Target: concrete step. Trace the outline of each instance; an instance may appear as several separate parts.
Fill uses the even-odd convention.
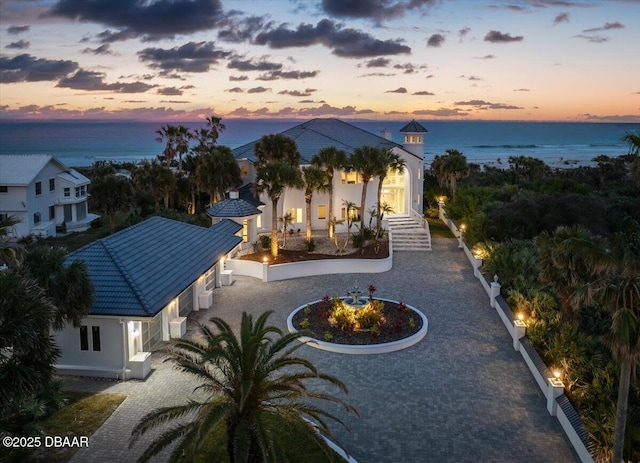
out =
[[[399,251],[431,251],[431,247],[430,236],[428,230],[422,227],[422,223],[410,217],[390,217],[388,224],[392,237],[392,247],[394,252]]]

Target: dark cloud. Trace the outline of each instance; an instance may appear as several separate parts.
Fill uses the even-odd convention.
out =
[[[490,54],[483,56],[475,57],[472,59],[488,60],[497,58],[496,57],[496,56],[492,54]]]
[[[427,41],[427,46],[432,47],[440,47],[445,40],[445,37],[441,34],[432,34]]]
[[[484,100],[470,100],[468,101],[459,101],[454,103],[455,106],[471,106],[481,110],[490,109],[524,109],[524,108],[512,105],[508,105],[500,103],[494,103],[488,102]]]
[[[256,87],[248,89],[247,93],[251,94],[256,93],[264,93],[272,90],[271,89],[260,86],[257,87]]]
[[[287,95],[297,97],[305,97],[309,96],[317,90],[318,89],[308,88],[307,89],[303,91],[293,90],[286,90],[278,92],[278,94],[285,95]]]
[[[190,103],[190,101],[184,100],[160,100],[160,103],[177,104],[183,104]]]
[[[136,38],[140,35],[137,32],[128,30],[124,31],[116,31],[106,30],[97,34],[96,38],[99,42],[104,43],[111,43],[119,41],[125,41],[131,39]]]
[[[640,123],[640,115],[636,114],[620,115],[609,115],[601,116],[587,113],[585,114],[580,114],[579,117],[592,121],[609,122],[632,123]]]
[[[420,91],[412,93],[412,95],[423,96],[431,96],[435,95],[434,93],[427,91]]]
[[[301,104],[323,104],[327,102],[324,100],[317,100],[319,101],[311,100],[301,100],[297,102]]]
[[[499,31],[495,30],[491,30],[485,35],[484,40],[489,42],[496,43],[506,43],[519,41],[523,41],[523,36],[512,36],[508,33],[503,33]]]
[[[175,87],[163,87],[165,88],[158,89],[156,93],[167,96],[179,96],[183,95],[183,90],[180,89]]]
[[[231,52],[216,48],[214,42],[189,42],[179,47],[175,47],[170,49],[154,48],[145,48],[137,53],[141,61],[146,62],[152,68],[161,69],[165,71],[176,71],[196,73],[207,72],[213,64],[217,64],[220,59],[230,56]]]
[[[462,41],[467,35],[471,30],[469,27],[464,27],[458,31],[458,36],[460,41]]]
[[[239,43],[250,41],[254,34],[273,24],[272,22],[265,22],[265,17],[257,16],[248,16],[250,17],[238,18],[232,18],[224,22],[224,24],[218,32],[218,39],[226,42]]]
[[[220,0],[159,0],[153,1],[139,0],[85,0],[60,0],[50,9],[50,14],[76,20],[101,24],[117,28],[122,32],[132,32],[141,34],[150,39],[171,38],[179,34],[189,34],[199,31],[209,30],[222,22],[226,17]]]
[[[380,57],[379,58],[375,58],[370,60],[366,62],[366,67],[371,68],[382,67],[386,67],[390,64],[390,60],[386,58]]]
[[[295,47],[306,47],[319,44],[323,45],[331,49],[333,54],[341,57],[354,58],[359,58],[401,54],[407,54],[411,53],[411,48],[403,44],[401,39],[383,41],[375,38],[365,32],[351,28],[343,29],[341,25],[327,19],[322,19],[316,26],[309,24],[301,24],[294,30],[289,29],[287,24],[282,24],[276,28],[260,33],[255,37],[254,42],[261,45],[266,45],[276,49]]]
[[[357,77],[363,78],[374,77],[391,77],[397,75],[394,73],[381,73],[377,72],[379,73],[372,73],[364,74]]]
[[[232,81],[245,81],[249,79],[249,77],[244,75],[240,75],[242,76],[229,76],[229,80]]]
[[[427,9],[436,3],[436,0],[416,0],[402,1],[380,0],[322,0],[322,7],[324,12],[334,17],[347,18],[358,18],[373,19],[378,21],[402,17],[409,11],[419,9]]]
[[[420,69],[427,69],[428,67],[427,65],[423,65],[417,66],[412,63],[405,63],[403,64],[396,64],[392,67],[395,69],[403,70],[404,75],[405,74],[411,74],[416,72]]]
[[[260,75],[256,80],[267,81],[282,79],[289,79],[294,80],[315,77],[320,71],[272,71],[265,74]]]
[[[23,40],[19,40],[19,41],[12,42],[5,46],[6,49],[17,49],[21,50],[29,48],[31,42]]]
[[[228,89],[225,91],[232,93],[244,93],[244,90],[242,88],[238,87],[235,87]]]
[[[56,87],[73,89],[77,90],[94,91],[111,91],[119,93],[143,93],[157,86],[147,84],[143,82],[135,82],[129,83],[121,82],[117,82],[109,84],[104,81],[105,74],[100,72],[88,71],[80,69],[74,75],[60,79]]]
[[[569,21],[569,14],[565,12],[566,13],[561,13],[557,15],[556,16],[553,21],[554,26],[555,25],[563,23],[568,23]]]
[[[426,115],[440,117],[467,116],[469,113],[466,111],[455,108],[451,109],[452,108],[440,108],[435,110],[416,110],[412,112],[412,114],[419,115]]]
[[[16,35],[29,31],[30,27],[29,25],[25,25],[23,26],[11,26],[7,29],[7,33],[10,35]]]
[[[471,81],[480,81],[483,79],[478,76],[473,75],[469,76],[464,75],[460,75],[459,78],[462,78]]]
[[[81,53],[85,53],[97,55],[112,55],[115,53],[114,52],[110,50],[110,44],[106,43],[105,43],[94,49],[90,48],[85,48]]]
[[[263,60],[259,61],[247,60],[242,60],[235,58],[228,63],[227,67],[231,69],[236,69],[243,72],[250,71],[270,71],[279,70],[282,68],[282,64],[278,63],[270,62]]]
[[[621,23],[616,21],[617,22],[609,23],[605,23],[605,25],[600,27],[585,29],[581,32],[587,33],[590,33],[603,31],[615,29],[621,29],[626,27]]]
[[[398,89],[385,91],[385,93],[394,93],[405,94],[407,93],[407,89],[404,87],[399,87]]]
[[[77,62],[65,60],[50,60],[41,58],[37,58],[29,54],[22,54],[11,58],[4,56],[0,56],[0,83],[26,82],[47,81],[55,81],[77,70],[79,66]]]
[[[592,43],[603,43],[609,41],[609,38],[596,34],[586,35],[588,34],[579,34],[572,37],[576,38],[580,38],[588,41]]]

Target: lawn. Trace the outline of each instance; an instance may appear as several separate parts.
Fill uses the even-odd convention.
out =
[[[74,437],[89,436],[89,448],[91,444],[91,436],[111,415],[126,398],[126,395],[118,394],[113,394],[66,391],[64,395],[70,398],[68,404],[41,422],[37,423],[38,428],[47,436],[63,436]],[[74,448],[64,448],[60,449],[48,448],[42,448],[32,454],[24,456],[21,461],[56,463],[69,461],[78,449]]]
[[[455,238],[455,237],[449,228],[440,220],[436,218],[428,218],[428,220],[430,231],[432,237],[443,238]]]

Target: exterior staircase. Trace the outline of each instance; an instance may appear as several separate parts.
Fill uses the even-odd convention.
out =
[[[393,252],[402,251],[432,251],[431,241],[431,237],[427,221],[407,216],[393,216],[388,218],[388,225],[391,236]]]

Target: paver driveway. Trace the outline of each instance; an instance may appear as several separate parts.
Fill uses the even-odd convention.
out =
[[[211,316],[219,316],[238,327],[242,310],[257,313],[268,309],[276,311],[269,321],[285,329],[287,316],[293,308],[326,295],[342,295],[357,282],[360,287],[376,285],[376,295],[406,302],[423,311],[429,319],[429,332],[419,344],[402,351],[378,355],[349,355],[326,352],[304,346],[298,352],[313,361],[319,369],[340,377],[350,388],[348,401],[357,407],[361,417],[344,416],[352,432],[335,427],[336,438],[360,463],[451,462],[569,462],[577,460],[557,421],[547,414],[544,397],[533,380],[520,355],[513,350],[511,338],[499,318],[454,240],[434,239],[433,252],[395,253],[393,270],[382,274],[330,275],[268,283],[247,277],[236,278],[233,286],[215,289],[213,307],[208,311],[195,312],[189,325],[190,335],[195,327],[193,319],[207,320]],[[71,388],[127,393],[129,397],[91,439],[89,448],[78,451],[73,462],[116,462],[133,460],[144,444],[131,451],[125,448],[130,432],[140,416],[156,407],[186,400],[194,386],[189,377],[173,370],[154,353],[153,372],[145,382],[108,383],[75,379],[65,380]]]

